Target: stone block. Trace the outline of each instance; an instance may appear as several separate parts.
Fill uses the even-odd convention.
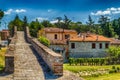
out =
[[[5,58],[5,72],[8,73],[13,73],[14,71],[14,56],[8,55],[6,55]]]

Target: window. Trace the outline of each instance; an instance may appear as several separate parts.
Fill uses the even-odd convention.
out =
[[[96,48],[96,44],[94,43],[92,43],[92,49],[95,49]]]
[[[108,48],[109,44],[107,42],[105,45],[105,48]]]
[[[74,49],[75,47],[75,43],[71,43],[71,49]]]
[[[69,35],[65,35],[65,39],[68,39],[70,35],[68,34]]]
[[[57,34],[55,34],[54,38],[57,39]]]
[[[100,43],[99,46],[100,49],[102,49],[102,43]]]

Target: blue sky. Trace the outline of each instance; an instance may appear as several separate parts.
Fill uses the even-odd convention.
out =
[[[21,19],[26,15],[27,16],[29,21],[35,20],[37,18],[40,20],[38,21],[46,20],[50,20],[51,22],[55,22],[55,18],[59,16],[64,17],[62,16],[67,15],[71,20],[76,21],[80,21],[84,23],[87,21],[88,17],[88,15],[91,15],[94,21],[95,19],[96,23],[101,14],[102,15],[108,16],[111,20],[112,19],[120,17],[120,0],[0,0],[0,9],[4,10],[5,14],[4,18],[3,19],[3,27],[0,28],[1,30],[4,26],[4,22],[10,22],[8,21],[13,20],[15,15],[17,14],[19,15]]]

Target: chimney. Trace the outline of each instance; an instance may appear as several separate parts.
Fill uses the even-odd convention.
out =
[[[97,34],[96,39],[97,42],[99,37],[99,36]]]
[[[83,42],[85,40],[86,36],[87,35],[83,35]]]
[[[79,32],[78,37],[81,37],[81,34]]]

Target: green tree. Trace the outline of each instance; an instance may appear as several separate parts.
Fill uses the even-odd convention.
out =
[[[62,17],[58,17],[55,19],[59,21],[57,22],[60,23],[62,19]]]
[[[89,25],[91,27],[95,26],[94,25],[94,21],[92,19],[90,15],[88,17],[88,22],[86,22],[88,26]]]
[[[28,21],[26,16],[24,16],[23,21],[23,27],[25,31],[25,27],[29,26],[28,25]]]
[[[51,21],[45,20],[40,23],[45,27],[53,27],[53,25],[49,22]]]
[[[95,24],[94,27],[95,25],[94,30],[95,28],[95,33],[98,34],[102,35],[103,33],[102,29],[99,24]]]
[[[114,37],[115,35],[115,33],[111,23],[109,22],[107,22],[106,25],[104,34],[108,37]]]
[[[120,58],[120,47],[114,46],[110,46],[107,51],[107,52],[109,56],[109,57],[113,57]]]
[[[14,20],[13,21],[13,26],[17,26],[17,30],[19,31],[23,31],[23,27],[22,24],[23,26],[23,21],[20,19],[18,15],[16,15]]]
[[[79,24],[77,25],[81,25],[83,23],[79,21],[75,23]]]
[[[103,27],[103,29],[107,26],[105,26],[108,21],[109,23],[110,19],[108,19],[108,17],[101,15],[101,17],[99,19],[98,24],[99,22],[102,29]]]
[[[119,38],[120,40],[120,18],[117,19],[115,19],[111,22],[112,24],[112,28],[113,26],[114,32],[117,34],[114,36],[118,36],[114,38]]]
[[[54,24],[59,28],[61,28],[62,22],[61,23],[62,17],[58,17],[56,19],[58,22]]]
[[[64,20],[63,18],[64,24],[63,25],[63,29],[69,29],[69,24],[70,26],[71,21],[65,14],[64,16]]]
[[[84,25],[80,22],[71,22],[70,25],[70,29],[75,30],[79,33],[82,32],[85,32],[83,31],[82,30],[81,28],[83,28],[82,25]]]
[[[23,31],[23,22],[19,17],[17,14],[14,19],[15,20],[10,21],[8,25],[8,28],[10,31],[11,36],[13,36],[13,35],[14,30],[13,32],[14,28],[13,30],[14,26],[17,26],[17,30],[19,31]]]
[[[86,22],[88,26],[90,32],[95,33],[96,32],[95,29],[94,22],[89,14],[88,18],[88,22]]]
[[[63,30],[66,29],[70,29],[70,26],[71,20],[65,15],[64,14],[64,18],[60,17],[56,17],[56,19],[58,22],[54,24],[58,27],[61,28],[63,28]]]
[[[30,27],[30,32],[31,36],[36,37],[38,37],[37,34],[40,29],[44,27],[41,23],[40,24],[37,18],[36,21],[32,21],[30,24],[29,29]]]
[[[112,23],[111,24],[110,19],[107,19],[109,18],[102,15],[99,20],[98,22],[100,23],[100,26],[103,32],[103,35],[109,37],[114,37],[115,35],[114,28],[113,30]]]

